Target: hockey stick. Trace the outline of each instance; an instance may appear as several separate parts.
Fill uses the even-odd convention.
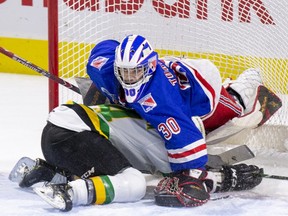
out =
[[[208,154],[208,160],[206,164],[209,167],[216,169],[221,169],[223,165],[231,165],[250,159],[254,158],[255,156],[254,154],[247,145],[241,145],[236,147],[217,155]]]
[[[219,169],[224,165],[232,165],[255,157],[254,153],[253,153],[247,145],[241,145],[239,146],[234,148],[217,155],[208,155],[208,161],[206,165],[207,165],[212,168]],[[267,174],[263,173],[262,176],[263,178],[267,178],[279,180],[288,180],[288,176],[283,176]]]
[[[263,174],[262,176],[263,178],[267,178],[281,180],[288,180],[288,176],[283,176],[273,175],[267,174]]]
[[[88,106],[93,105],[102,104],[105,102],[106,98],[105,96],[101,94],[101,93],[91,81],[89,84],[89,89],[84,91],[83,86],[82,84],[80,88],[79,88],[68,82],[56,76],[28,61],[1,47],[0,48],[0,53],[1,53],[12,59],[29,68],[41,74],[66,87],[81,95],[83,99],[83,103]],[[78,85],[81,83],[76,80]]]
[[[5,48],[0,47],[0,53],[1,53],[12,59],[29,68],[45,76],[66,87],[70,89],[79,94],[81,94],[79,88],[68,82],[54,75],[30,62],[20,57],[9,51],[4,49]]]

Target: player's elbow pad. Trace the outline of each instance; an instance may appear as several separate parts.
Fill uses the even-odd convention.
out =
[[[131,167],[126,169],[122,172],[114,176],[109,176],[111,182],[114,188],[115,196],[113,202],[132,202],[137,201],[143,198],[146,192],[146,183],[144,175],[139,171],[136,169]]]

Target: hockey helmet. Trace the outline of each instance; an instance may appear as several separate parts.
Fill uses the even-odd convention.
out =
[[[124,89],[127,102],[132,102],[136,100],[141,94],[145,86],[152,76],[153,73],[156,69],[157,64],[158,60],[158,55],[153,49],[148,41],[143,37],[139,35],[130,35],[125,37],[116,49],[115,54],[114,73],[120,83]]]

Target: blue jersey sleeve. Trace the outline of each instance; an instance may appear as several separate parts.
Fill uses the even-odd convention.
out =
[[[181,89],[174,73],[163,65],[159,68],[158,68],[153,78],[146,89],[143,97],[131,105],[141,116],[149,122],[157,129],[159,133],[165,141],[169,161],[172,170],[177,171],[203,167],[207,161],[207,155],[206,142],[201,133],[192,120],[192,116],[201,116],[210,112],[210,104],[201,87],[197,82],[185,86],[188,88]]]
[[[87,73],[97,88],[109,99],[111,103],[115,103],[118,98],[118,90],[119,84],[114,74],[114,70],[115,50],[119,43],[118,41],[112,40],[104,40],[96,45],[92,50],[90,54],[86,68]]]

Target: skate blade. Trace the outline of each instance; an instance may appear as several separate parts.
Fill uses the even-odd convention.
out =
[[[22,157],[16,164],[11,171],[8,178],[10,181],[18,183],[22,181],[24,174],[31,170],[35,165],[36,162],[30,158],[28,157]]]
[[[37,187],[33,188],[34,192],[43,200],[47,203],[54,208],[59,210],[62,211],[69,211],[72,209],[72,202],[68,203],[71,205],[71,207],[67,208],[64,198],[62,196],[55,194],[54,195],[52,191],[47,191],[47,187],[46,189],[44,185],[43,187]]]

